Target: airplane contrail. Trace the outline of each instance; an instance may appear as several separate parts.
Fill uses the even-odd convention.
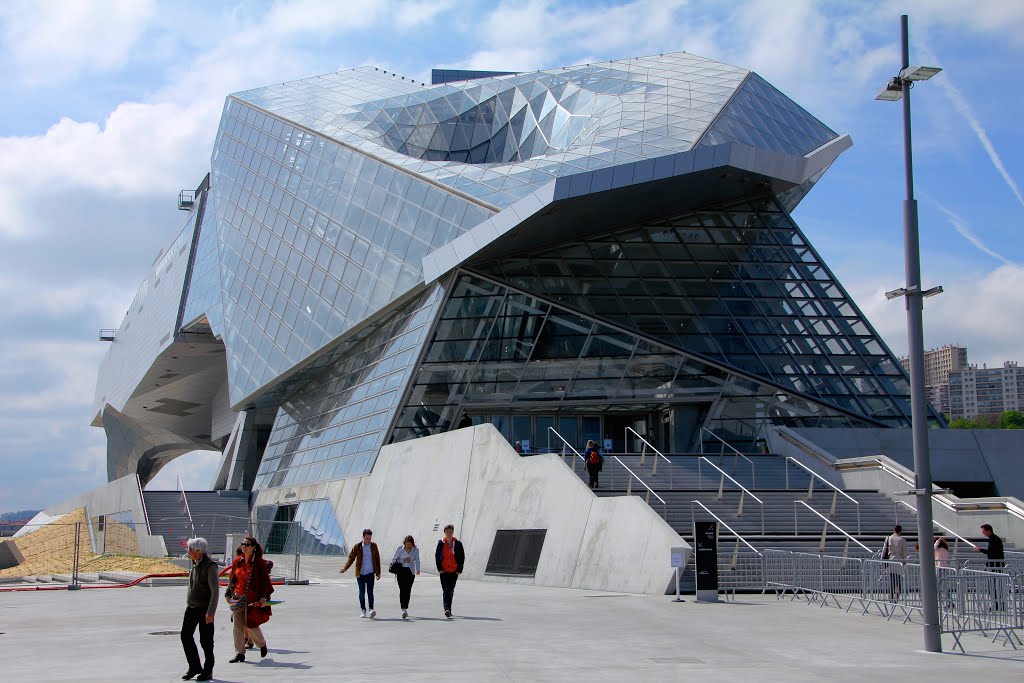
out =
[[[947,217],[957,232],[981,251],[989,255],[1007,265],[1015,265],[1014,262],[987,246],[972,230],[966,220],[947,208],[939,202],[935,201],[937,206]]]
[[[1024,207],[1024,197],[1018,185],[1007,169],[991,141],[985,129],[974,113],[963,94],[954,84],[948,73],[944,73],[937,82],[958,112],[962,115],[981,143],[990,160],[1020,204]],[[929,63],[939,63],[934,54],[923,40],[919,38],[915,41],[919,50]]]

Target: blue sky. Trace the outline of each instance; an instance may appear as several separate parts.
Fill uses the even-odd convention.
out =
[[[179,189],[194,187],[205,175],[224,97],[231,92],[372,63],[426,81],[431,67],[527,70],[681,50],[755,70],[837,131],[850,134],[854,143],[797,210],[795,218],[896,353],[905,352],[904,311],[899,302],[885,302],[882,292],[903,284],[901,206],[903,188],[900,106],[872,99],[886,79],[899,69],[899,14],[911,15],[912,62],[942,65],[944,73],[914,90],[915,162],[921,218],[925,286],[942,284],[947,293],[928,301],[925,322],[926,345],[966,344],[973,363],[1024,360],[1024,241],[1019,239],[1024,212],[1021,117],[1024,107],[1024,2],[962,2],[949,0],[817,2],[790,0],[579,2],[472,2],[403,0],[180,2],[147,0],[6,1],[0,8],[0,243],[0,400],[0,511],[43,506],[74,495],[105,481],[103,430],[88,427],[97,367],[106,347],[95,339],[99,328],[117,327],[152,259],[184,222],[174,203]],[[208,486],[214,455],[196,454],[177,460],[154,484],[172,485],[177,474],[190,486]]]

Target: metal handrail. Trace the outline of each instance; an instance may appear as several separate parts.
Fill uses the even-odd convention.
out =
[[[751,481],[752,487],[756,487],[756,470],[754,461],[744,455],[737,449],[713,432],[705,427],[701,427],[701,433],[706,433],[716,439],[734,452],[734,462],[737,456],[745,460],[750,464],[752,479]],[[699,442],[702,455],[704,454],[703,439],[702,437]],[[720,452],[720,456],[724,455]]]
[[[644,501],[650,504],[650,496],[653,494],[656,499],[663,505],[664,515],[667,519],[667,503],[637,475],[616,456],[609,456],[619,464],[648,491]],[[565,456],[565,447],[567,447],[578,457],[582,460],[587,460],[567,440],[552,427],[548,427],[549,435],[549,452],[550,450],[550,433],[554,434],[562,441],[564,445],[562,453],[563,461]],[[630,479],[627,488],[626,496],[632,496],[632,479]],[[575,458],[573,461],[573,468],[575,471]]]
[[[878,457],[863,461],[846,463],[835,463],[834,467],[840,471],[850,469],[878,468],[908,484],[912,488],[916,488],[916,481],[911,477],[890,466]],[[952,511],[956,511],[956,504],[948,500],[946,496],[933,493],[932,499]],[[933,489],[938,488],[933,485]]]
[[[710,461],[707,457],[702,455],[698,459],[698,486],[702,489],[702,472],[701,461],[705,462],[718,471],[721,475],[719,490],[716,499],[719,500],[723,497],[724,491],[724,483],[726,478],[736,485],[741,491],[738,509],[736,515],[742,517],[744,504],[745,496],[749,496],[761,506],[761,520],[762,534],[766,534],[764,507],[763,501],[719,467]]]
[[[856,505],[857,521],[857,528],[858,534],[862,533],[860,503],[855,499],[793,457],[789,456],[785,458],[786,465],[791,461],[809,473],[812,477],[809,485],[807,498],[812,499],[815,479],[820,480],[834,491],[833,496],[829,517],[835,516],[837,504],[837,494],[840,494]],[[789,471],[787,466],[785,470],[786,488],[789,489]]]
[[[645,438],[630,427],[625,427],[624,440],[628,444],[626,437],[630,431],[635,435],[635,437],[641,440],[645,445],[640,457],[640,465],[643,466],[647,447],[651,448],[658,457],[654,458],[654,463],[651,474],[656,476],[659,458],[665,460],[670,466],[673,462],[645,439]],[[672,471],[670,468],[670,488],[673,488],[671,480]]]
[[[178,474],[177,479],[178,485],[188,518],[190,526],[192,530],[194,536],[196,531],[186,494],[181,480]]]
[[[565,444],[563,446],[561,456],[564,463],[565,460],[567,446],[576,456],[585,461],[584,456],[577,451],[563,436],[552,427],[548,426],[548,451],[551,452],[550,441],[550,434],[552,433]],[[575,459],[573,459],[570,466],[575,472]]]
[[[794,503],[794,532],[799,534],[798,527],[798,517],[796,505],[802,505],[807,509],[822,519],[826,525],[831,526],[845,536],[847,540],[847,546],[851,540],[866,551],[872,553],[871,549],[859,541],[833,522],[802,500],[796,500]],[[827,531],[827,527],[825,527],[822,536],[823,544],[825,537],[825,531]]]
[[[950,534],[960,541],[964,542],[973,548],[977,548],[978,546],[948,527],[937,521],[933,520],[933,525],[938,527]],[[916,514],[916,508],[905,501],[900,500],[895,501],[897,511],[900,504],[906,507]],[[951,554],[956,555],[955,549]],[[917,540],[920,544],[921,539]],[[896,521],[898,524],[898,519]]]
[[[723,526],[738,540],[755,552],[758,556],[762,556],[762,553],[755,548],[738,533],[730,527],[727,523],[720,519],[717,515],[698,500],[691,500],[691,521],[695,521],[692,506],[695,503],[701,507],[706,512],[714,518],[717,522]]]
[[[666,518],[667,516],[667,503],[637,475],[616,456],[611,456],[611,458],[617,462],[634,478],[643,486],[647,489],[646,503],[651,504],[649,499],[652,494],[662,503]],[[632,495],[632,478],[627,487],[627,496]]]
[[[150,527],[148,510],[145,502],[145,498],[143,488],[140,477],[136,473],[135,477],[139,495],[139,499],[143,516],[143,521],[145,525],[146,535],[152,535],[151,527]]]

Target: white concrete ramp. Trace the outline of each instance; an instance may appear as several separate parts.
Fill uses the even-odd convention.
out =
[[[488,581],[662,595],[672,586],[670,548],[690,546],[639,497],[597,498],[557,455],[519,456],[493,426],[486,424],[383,447],[370,476],[260,492],[258,505],[328,497],[334,505],[347,543],[358,542],[363,527],[372,528],[385,562],[407,533],[413,535],[420,547],[424,571],[435,572],[433,550],[445,524],[452,523],[468,552],[464,577]],[[547,529],[538,568],[534,577],[489,575],[484,572],[497,529]]]

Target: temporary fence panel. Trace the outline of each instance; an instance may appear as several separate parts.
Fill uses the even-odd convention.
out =
[[[941,632],[952,634],[955,646],[964,651],[961,636],[967,632],[991,633],[994,641],[1002,637],[1004,645],[1009,644],[1016,648],[1022,641],[1012,630],[1022,628],[1021,617],[1022,584],[1020,576],[966,569],[943,577],[938,582]]]

